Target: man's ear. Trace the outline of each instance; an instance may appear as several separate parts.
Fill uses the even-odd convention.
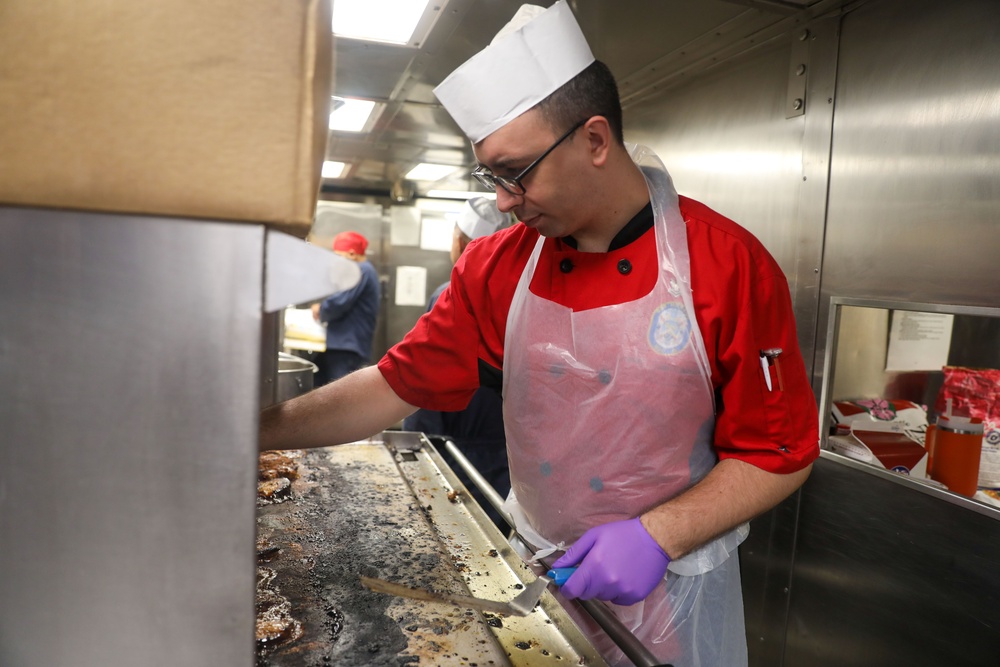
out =
[[[583,127],[590,148],[592,164],[597,167],[604,166],[608,158],[611,145],[611,131],[610,126],[606,118],[602,116],[593,116],[587,121]]]

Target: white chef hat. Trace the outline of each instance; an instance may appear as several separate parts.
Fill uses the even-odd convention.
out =
[[[471,239],[474,239],[489,235],[503,227],[509,221],[507,215],[499,211],[494,200],[484,197],[476,197],[467,201],[467,205],[463,207],[456,224],[462,232]]]
[[[564,0],[560,0],[547,9],[533,5],[524,5],[488,46],[463,64],[434,89],[434,93],[472,142],[477,143],[540,102],[591,64],[595,59],[572,12]]]

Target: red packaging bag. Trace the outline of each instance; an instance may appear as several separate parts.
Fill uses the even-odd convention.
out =
[[[995,489],[1000,487],[1000,370],[952,366],[943,367],[944,379],[935,404],[935,413],[940,414],[947,414],[948,399],[951,399],[951,411],[953,415],[983,420],[984,430],[978,482],[979,487]]]

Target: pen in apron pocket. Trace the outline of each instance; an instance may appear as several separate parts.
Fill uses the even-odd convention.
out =
[[[780,365],[779,358],[783,348],[769,348],[760,351],[760,360],[768,392],[773,390],[770,372],[770,366],[774,366],[777,383],[779,391],[783,391],[783,382]]]

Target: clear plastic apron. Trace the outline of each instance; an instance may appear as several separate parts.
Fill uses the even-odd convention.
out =
[[[504,415],[512,488],[505,507],[514,517],[519,532],[543,553],[573,542],[592,526],[635,517],[677,495],[704,477],[717,461],[713,448],[714,402],[707,356],[692,305],[685,225],[671,180],[659,159],[650,150],[636,146],[631,155],[643,170],[652,199],[660,273],[652,292],[631,302],[577,312],[532,294],[528,288],[545,238],[540,237],[516,287],[507,324],[503,376]],[[738,560],[734,551],[749,532],[745,524],[670,564],[664,583],[642,602],[629,606],[607,605],[658,658],[677,667],[739,666],[747,663]],[[611,665],[632,664],[576,605],[565,604]]]

